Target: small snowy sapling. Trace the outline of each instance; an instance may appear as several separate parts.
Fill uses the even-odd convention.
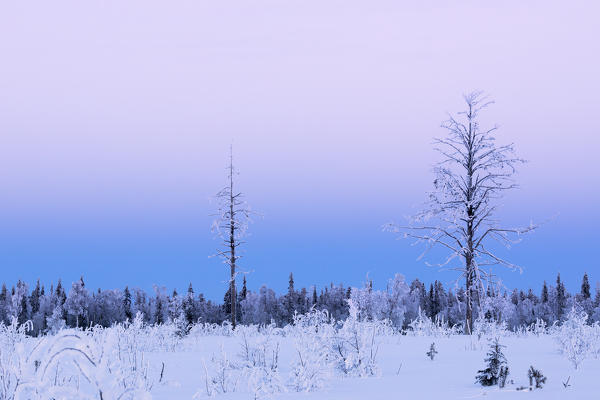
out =
[[[542,374],[542,371],[535,369],[532,365],[528,371],[528,374],[530,390],[533,388],[533,384],[535,381],[535,388],[537,389],[541,389],[547,378]]]
[[[438,352],[435,347],[435,343],[432,343],[429,350],[426,354],[432,361],[434,360],[435,356]]]
[[[492,386],[498,384],[501,388],[505,385],[509,372],[506,358],[502,352],[503,345],[501,345],[497,337],[491,344],[485,360],[487,364],[486,368],[478,371],[478,373],[475,380],[483,386]]]

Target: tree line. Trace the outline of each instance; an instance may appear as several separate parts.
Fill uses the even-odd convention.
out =
[[[449,326],[462,326],[465,320],[467,296],[464,287],[446,287],[438,280],[428,285],[416,279],[408,284],[400,274],[389,280],[384,290],[375,290],[371,280],[360,288],[331,284],[320,289],[316,287],[296,289],[291,273],[287,292],[280,294],[265,286],[256,291],[248,290],[245,276],[242,288],[236,295],[236,307],[232,308],[230,290],[225,294],[223,302],[208,301],[202,293],[196,294],[191,283],[185,293],[180,294],[175,290],[168,294],[164,288],[155,287],[152,294],[140,289],[88,290],[82,277],[66,289],[60,280],[48,290],[38,281],[31,291],[26,282],[20,281],[9,290],[3,283],[0,293],[0,322],[10,324],[13,320],[18,324],[25,324],[31,321],[31,335],[37,335],[56,331],[64,327],[86,327],[98,325],[106,327],[133,319],[138,312],[147,324],[177,323],[186,326],[196,323],[230,323],[233,308],[239,322],[245,324],[268,324],[272,322],[280,326],[292,323],[295,313],[302,314],[314,309],[327,311],[330,319],[341,321],[348,317],[348,300],[353,299],[363,319],[389,319],[394,326],[406,330],[410,322],[421,316]],[[482,318],[488,321],[505,322],[511,330],[543,320],[547,325],[561,321],[572,307],[587,312],[590,323],[600,320],[600,285],[592,292],[587,273],[583,277],[580,290],[574,293],[568,293],[559,274],[553,284],[543,283],[538,295],[533,289],[509,291],[498,285],[489,285],[483,295],[475,297],[473,311],[475,320]]]

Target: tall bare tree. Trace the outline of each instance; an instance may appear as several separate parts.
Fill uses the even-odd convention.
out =
[[[217,254],[229,268],[229,291],[231,307],[231,324],[235,330],[237,312],[236,308],[237,302],[236,277],[238,273],[238,268],[237,261],[241,258],[239,247],[244,243],[242,240],[246,233],[250,217],[252,213],[247,204],[243,199],[243,194],[234,189],[235,177],[238,173],[233,164],[233,155],[232,146],[230,146],[230,153],[229,164],[227,168],[228,174],[228,184],[215,195],[218,205],[218,212],[215,214],[216,218],[212,225],[212,229],[222,241],[222,248],[217,250]]]
[[[419,258],[423,258],[430,249],[437,246],[449,250],[449,256],[437,266],[455,269],[461,272],[459,279],[464,279],[466,288],[466,302],[465,333],[471,334],[473,325],[473,299],[483,291],[483,282],[487,274],[481,267],[500,264],[513,269],[522,269],[494,253],[489,243],[493,240],[508,248],[521,240],[519,236],[535,229],[534,224],[521,228],[503,228],[495,217],[497,201],[506,191],[518,187],[514,181],[515,167],[525,161],[515,156],[513,144],[497,146],[494,134],[498,126],[483,130],[479,123],[479,113],[492,103],[480,92],[474,92],[464,96],[466,109],[441,124],[447,132],[447,137],[434,139],[435,149],[443,158],[434,168],[435,177],[433,190],[424,209],[412,218],[408,226],[386,225],[387,230],[403,233],[403,237],[416,239],[416,243],[425,243],[425,249]]]

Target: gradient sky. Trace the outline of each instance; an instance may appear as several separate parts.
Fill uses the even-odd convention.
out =
[[[13,284],[17,279],[72,282],[83,274],[91,288],[135,286],[149,289],[155,284],[184,289],[190,281],[210,298],[219,299],[225,290],[226,269],[217,259],[208,259],[218,244],[209,230],[214,206],[209,200],[225,182],[228,145],[233,141],[240,186],[252,207],[264,215],[251,226],[242,267],[250,271],[249,286],[254,290],[264,283],[280,291],[286,289],[288,272],[293,271],[298,285],[340,283],[359,286],[368,274],[380,288],[397,271],[412,279],[453,281],[454,272],[439,273],[416,260],[420,250],[380,230],[383,223],[415,213],[432,185],[431,167],[437,158],[430,145],[447,113],[461,110],[461,94],[476,88],[487,91],[496,101],[483,120],[500,124],[499,143],[515,142],[519,155],[529,160],[517,176],[522,188],[507,195],[499,216],[510,224],[549,220],[541,229],[504,255],[525,268],[522,274],[496,269],[508,287],[540,287],[543,280],[553,281],[559,270],[571,291],[579,286],[582,273],[588,270],[594,283],[600,279],[598,224],[600,191],[597,155],[600,144],[600,52],[599,3],[533,1],[473,2],[325,1],[117,1],[21,1],[0,3],[0,280]]]

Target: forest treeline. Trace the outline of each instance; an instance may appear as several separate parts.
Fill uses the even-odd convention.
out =
[[[202,293],[196,294],[191,283],[186,293],[168,292],[163,288],[154,287],[154,294],[140,289],[88,290],[82,277],[66,289],[61,281],[47,289],[38,282],[32,289],[22,280],[10,289],[3,285],[0,291],[0,321],[9,325],[14,319],[19,324],[32,323],[31,335],[37,335],[56,331],[64,327],[87,327],[97,325],[106,327],[132,319],[138,312],[147,324],[161,324],[175,321],[185,325],[199,322],[220,324],[230,320],[231,306],[229,289],[222,303],[206,300]],[[465,290],[461,287],[446,287],[439,281],[426,285],[417,278],[408,284],[400,274],[389,280],[384,291],[373,289],[372,281],[359,288],[331,284],[320,289],[316,287],[296,289],[291,273],[287,292],[279,295],[264,285],[257,291],[248,290],[246,278],[237,294],[237,320],[243,324],[267,324],[273,322],[280,326],[291,323],[295,313],[303,314],[312,309],[325,310],[332,320],[344,320],[348,315],[348,299],[352,299],[358,307],[362,319],[388,319],[396,328],[404,328],[420,314],[445,325],[461,326],[465,319]],[[588,313],[590,323],[600,320],[600,286],[592,294],[587,273],[583,277],[580,290],[574,293],[568,293],[559,275],[553,284],[544,283],[537,293],[532,289],[507,291],[498,285],[490,285],[476,297],[475,317],[498,322],[505,322],[511,329],[535,323],[540,319],[549,325],[561,321],[572,307]]]

